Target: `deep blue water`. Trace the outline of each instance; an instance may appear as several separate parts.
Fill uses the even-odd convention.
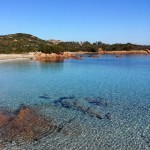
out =
[[[73,137],[68,140],[67,137],[65,143],[63,138],[59,137],[59,142],[57,137],[50,140],[50,142],[57,143],[64,143],[58,149],[79,149],[100,149],[104,150],[107,149],[133,150],[150,149],[150,56],[142,55],[128,55],[117,58],[113,55],[103,55],[98,58],[84,57],[83,60],[72,60],[70,59],[60,63],[43,63],[30,60],[4,62],[0,62],[0,107],[5,107],[15,109],[21,104],[35,106],[43,106],[43,110],[45,114],[49,113],[55,117],[58,122],[63,122],[67,118],[76,117],[76,123],[78,123],[83,135],[78,137]],[[111,114],[111,120],[105,119],[98,119],[87,115],[78,110],[59,106],[55,108],[51,106],[51,110],[45,106],[54,102],[63,97],[70,97],[70,96],[84,106],[88,106],[105,116],[106,112]],[[96,99],[99,98],[108,103],[108,107],[92,105],[92,103],[87,103],[86,98]],[[55,144],[51,144],[52,149]],[[72,139],[75,142],[71,142]]]

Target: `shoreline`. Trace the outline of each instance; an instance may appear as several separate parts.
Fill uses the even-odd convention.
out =
[[[9,60],[22,59],[34,59],[35,58],[35,54],[37,53],[31,52],[30,53],[18,54],[0,54],[0,59],[1,61],[5,60]]]
[[[68,57],[72,58],[71,56],[86,54],[101,55],[108,54],[112,55],[110,54],[115,55],[139,55],[143,54],[146,55],[150,55],[150,50],[133,50],[131,51],[107,51],[91,52],[85,52],[81,51],[75,52],[65,52],[60,56],[64,57],[65,60],[66,58],[66,54],[69,55],[67,54],[72,55]],[[30,53],[18,54],[0,54],[0,62],[5,61],[19,60],[30,59],[38,60],[37,57],[40,53],[41,52],[28,52]],[[55,53],[51,54],[48,55],[54,55]]]
[[[122,55],[136,55],[140,54],[149,55],[150,54],[150,50],[132,50],[128,51],[99,51],[98,54],[109,54]]]
[[[8,59],[0,59],[0,65],[2,63],[13,62],[20,61],[29,60],[31,58],[12,58]]]

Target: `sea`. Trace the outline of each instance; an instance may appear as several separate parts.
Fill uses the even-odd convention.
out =
[[[54,132],[48,135],[47,134],[38,141],[29,143],[25,142],[18,145],[14,142],[8,143],[5,149],[12,149],[59,150],[150,150],[150,55],[124,55],[117,57],[114,55],[99,55],[96,59],[90,54],[82,55],[82,60],[67,59],[61,62],[40,62],[32,60],[0,61],[0,108],[10,109],[15,111],[21,105],[23,105],[35,108],[39,108],[39,113],[54,119],[55,124],[64,126],[64,131]]]

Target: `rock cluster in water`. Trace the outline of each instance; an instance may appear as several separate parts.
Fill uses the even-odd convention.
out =
[[[54,53],[49,54],[41,53],[37,53],[36,56],[36,60],[46,62],[63,62],[65,58],[66,59],[67,59],[71,58],[79,60],[83,58],[80,57],[67,52],[65,52],[63,53],[58,54]]]
[[[90,116],[90,117],[94,117],[100,119],[105,119],[103,118],[111,120],[112,117],[110,113],[109,112],[105,114],[100,113],[102,112],[97,111],[92,107],[91,106],[92,105],[106,107],[108,106],[108,103],[104,100],[101,98],[86,98],[84,99],[85,103],[87,101],[90,106],[89,105],[86,105],[82,103],[78,100],[71,96],[72,97],[62,97],[55,101],[54,102],[55,106],[59,106],[69,109],[73,109],[81,112]]]

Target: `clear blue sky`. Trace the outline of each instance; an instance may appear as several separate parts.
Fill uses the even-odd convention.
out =
[[[0,0],[0,35],[8,34],[13,33],[29,33],[39,37],[43,39],[58,39],[66,41],[85,41],[87,40],[92,42],[96,41],[100,41],[108,43],[123,43],[130,42],[138,44],[146,44],[150,45],[150,0]]]

